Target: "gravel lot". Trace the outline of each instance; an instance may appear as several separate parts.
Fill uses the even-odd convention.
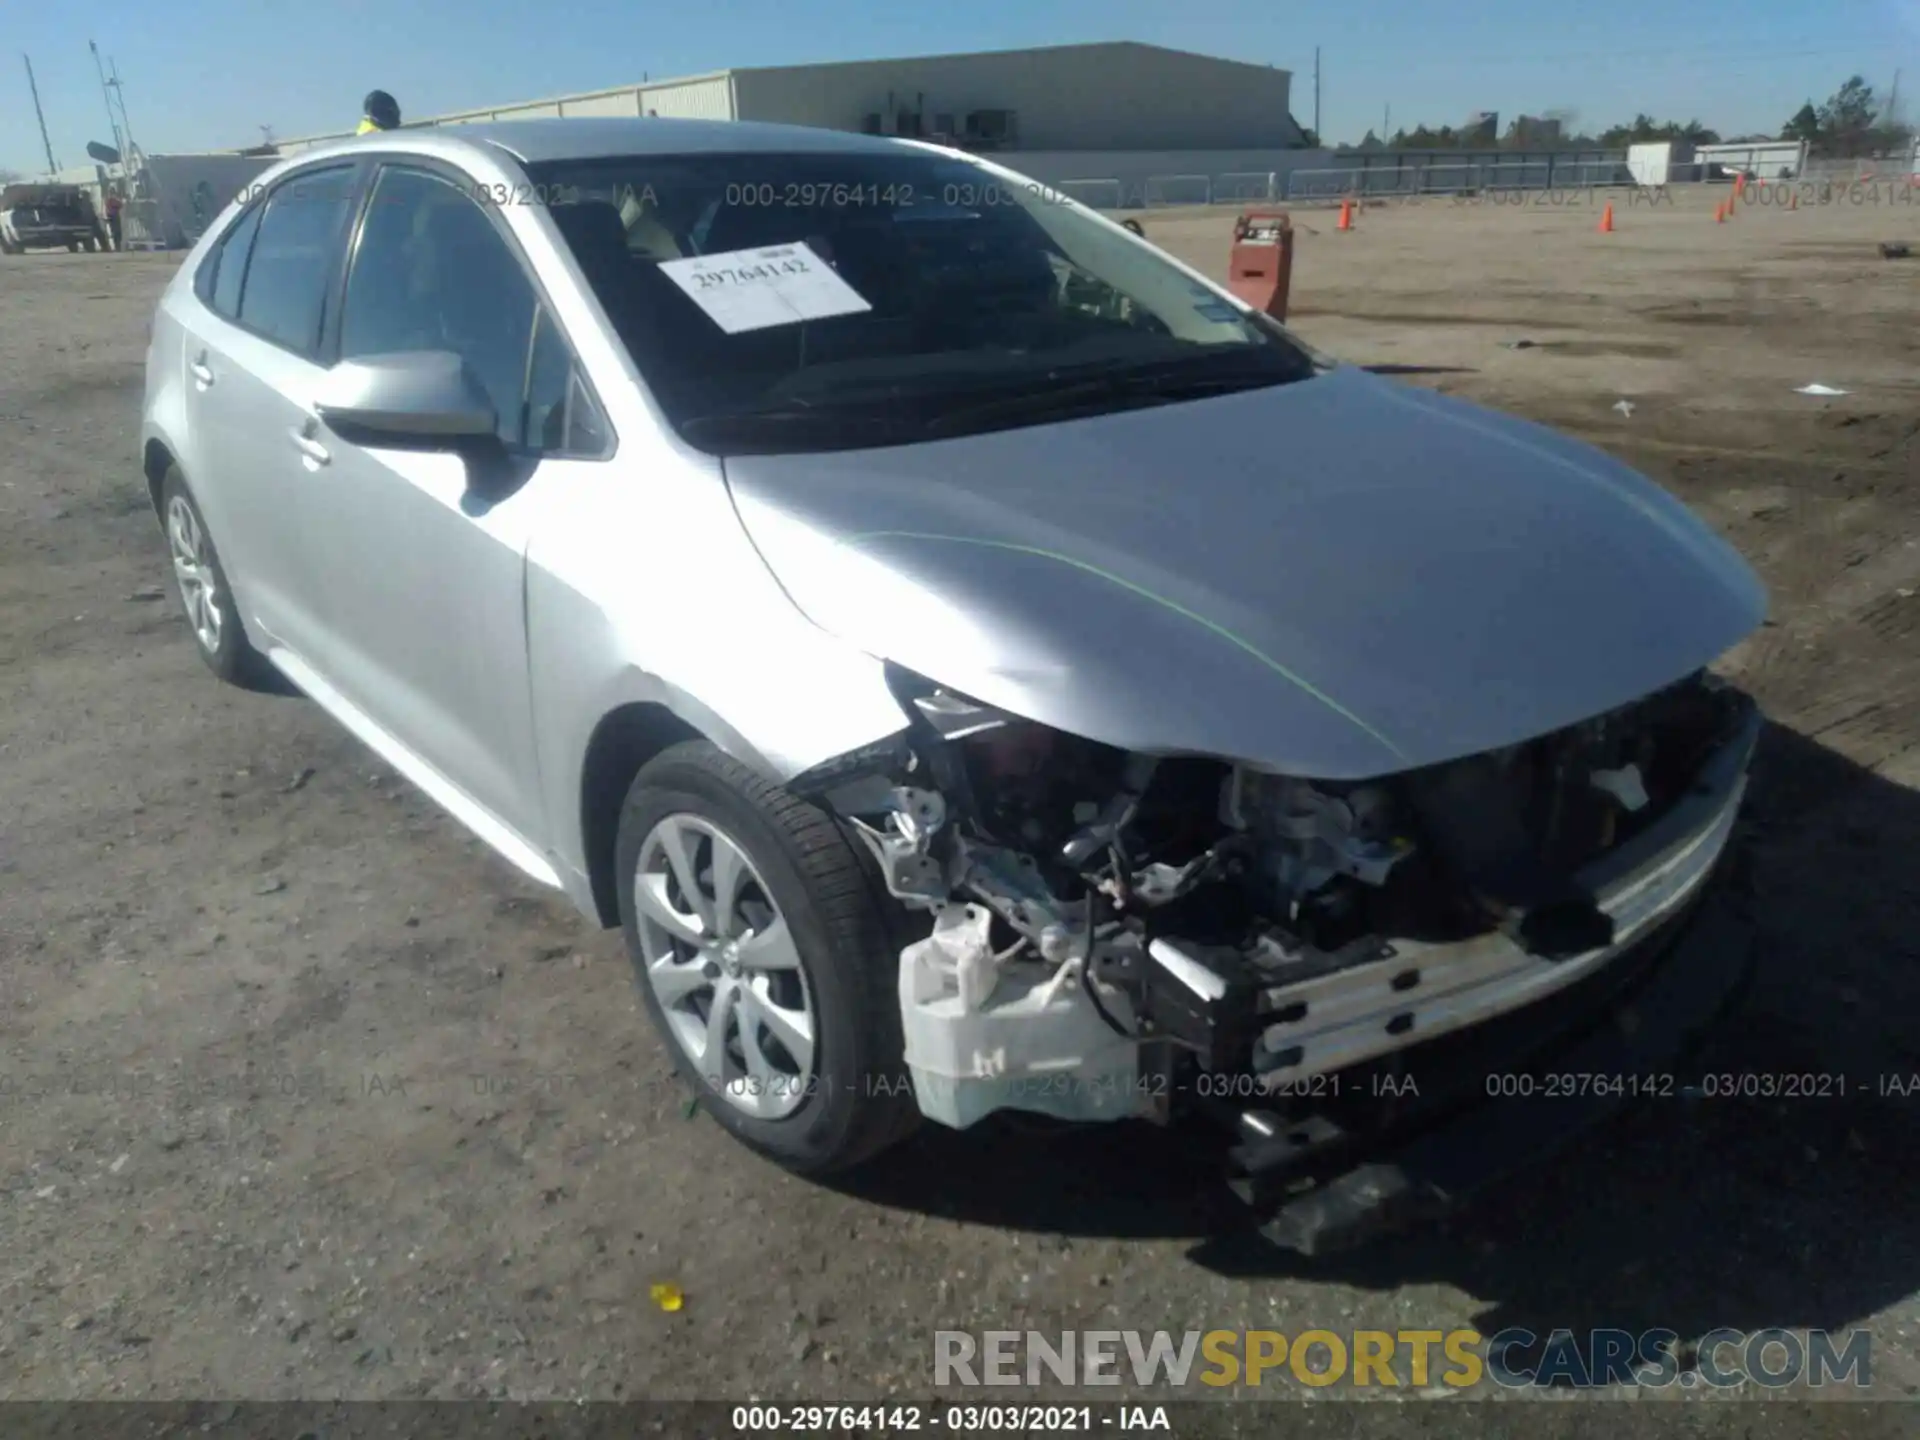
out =
[[[1876,1393],[1920,1395],[1920,1108],[1870,1092],[1920,1075],[1920,260],[1883,261],[1874,242],[1920,239],[1920,204],[1752,205],[1722,227],[1701,196],[1619,208],[1609,236],[1587,202],[1368,209],[1350,235],[1305,212],[1294,279],[1301,333],[1331,352],[1571,429],[1668,483],[1755,559],[1775,594],[1774,620],[1730,665],[1772,716],[1743,844],[1764,948],[1761,981],[1708,1060],[1711,1070],[1847,1075],[1854,1098],[1658,1104],[1448,1230],[1313,1264],[1247,1242],[1208,1158],[1183,1137],[1130,1128],[1065,1135],[1018,1122],[922,1136],[841,1191],[792,1180],[693,1118],[640,1009],[620,946],[486,853],[309,703],[217,687],[179,619],[135,454],[146,318],[177,257],[36,254],[0,263],[0,1397],[927,1397],[935,1328],[1554,1327],[1872,1327]],[[1149,214],[1149,237],[1224,274],[1227,215]],[[683,1286],[685,1308],[667,1314],[648,1298],[656,1281]],[[1847,389],[1837,400],[1792,393],[1807,381]]]

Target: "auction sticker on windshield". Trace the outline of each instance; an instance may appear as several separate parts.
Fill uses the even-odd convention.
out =
[[[721,253],[661,262],[658,268],[677,285],[725,332],[732,334],[871,310],[872,306],[827,265],[805,242]]]

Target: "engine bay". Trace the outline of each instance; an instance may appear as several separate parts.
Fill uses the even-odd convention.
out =
[[[1284,1033],[1334,977],[1375,967],[1408,949],[1432,956],[1484,936],[1503,935],[1535,962],[1552,965],[1614,944],[1614,922],[1578,877],[1590,865],[1631,842],[1686,797],[1751,702],[1706,671],[1607,714],[1523,744],[1377,780],[1340,784],[1272,774],[1217,759],[1131,755],[986,707],[905,672],[894,672],[895,691],[913,722],[903,735],[801,777],[792,787],[835,810],[871,849],[890,893],[933,923],[901,956],[901,1000],[908,1058],[923,1111],[956,1126],[1003,1107],[1091,1120],[1161,1110],[1138,1080],[1152,1051],[1177,1067],[1252,1076],[1268,1087],[1297,1074],[1307,1057]],[[1392,988],[1415,988],[1415,969],[1385,981]]]

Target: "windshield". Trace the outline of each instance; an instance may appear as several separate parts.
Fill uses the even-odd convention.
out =
[[[841,448],[990,430],[1297,381],[1316,373],[1314,358],[1271,321],[1250,316],[1131,236],[1076,209],[1036,183],[1003,179],[964,159],[904,150],[897,154],[726,154],[563,163],[537,167],[531,178],[658,402],[688,442],[713,453]]]

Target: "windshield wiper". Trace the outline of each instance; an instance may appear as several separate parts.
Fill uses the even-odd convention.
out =
[[[714,412],[682,419],[677,426],[687,440],[723,443],[731,441],[783,443],[788,440],[857,439],[865,443],[909,438],[915,429],[897,414],[864,406],[795,404]]]
[[[937,434],[1011,419],[1065,417],[1090,410],[1099,411],[1115,408],[1135,408],[1280,385],[1306,376],[1240,366],[1228,371],[1209,366],[1196,373],[1181,373],[1189,367],[1184,361],[1158,365],[1101,367],[1096,373],[1050,385],[1030,385],[1014,393],[945,410],[922,425],[922,433]]]

